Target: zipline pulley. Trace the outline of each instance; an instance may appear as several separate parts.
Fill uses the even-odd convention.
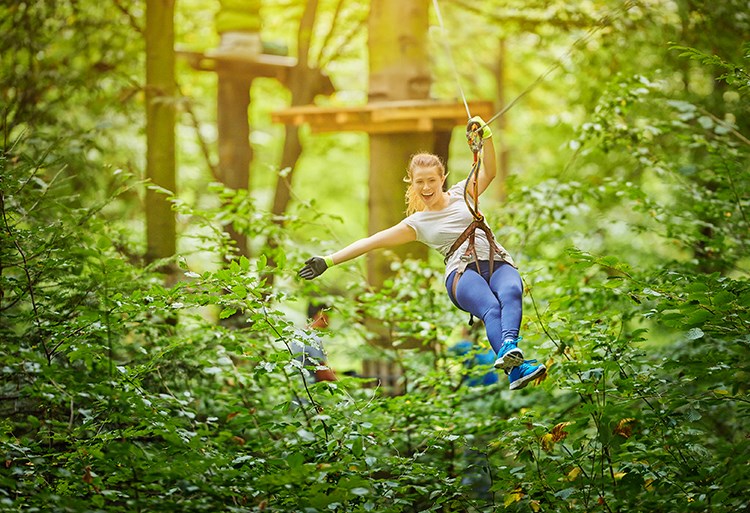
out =
[[[478,120],[473,118],[469,120],[466,129],[466,133],[467,141],[474,155],[474,161],[478,161],[478,155],[483,146],[483,140],[482,131],[483,127]]]

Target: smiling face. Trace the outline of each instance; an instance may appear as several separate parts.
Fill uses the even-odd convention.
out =
[[[410,215],[418,211],[427,210],[438,210],[445,207],[447,200],[447,195],[442,190],[446,177],[445,168],[440,158],[432,153],[415,153],[411,158],[407,170],[407,177],[403,180],[409,184],[406,193],[406,214]]]
[[[442,171],[442,169],[436,166],[418,166],[413,169],[412,174],[412,186],[415,193],[417,193],[424,204],[427,210],[435,210],[443,207],[444,200],[443,195],[443,184],[446,178]]]

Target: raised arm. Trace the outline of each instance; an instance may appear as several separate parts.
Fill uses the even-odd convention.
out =
[[[474,186],[474,180],[478,180],[477,184],[478,194],[481,195],[488,187],[496,175],[496,159],[494,146],[492,137],[492,133],[489,127],[485,125],[483,133],[483,147],[481,155],[482,159],[482,164],[477,175],[472,180],[468,185],[468,192],[473,198]],[[482,124],[485,123],[479,118]]]
[[[334,253],[325,257],[316,256],[307,260],[304,267],[298,272],[301,277],[307,279],[312,279],[320,275],[330,266],[351,260],[375,249],[395,246],[416,240],[416,232],[405,223],[401,222],[396,225],[354,242]]]

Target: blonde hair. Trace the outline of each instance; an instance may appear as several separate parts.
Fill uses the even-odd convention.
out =
[[[425,206],[421,198],[419,191],[415,190],[413,183],[413,173],[416,168],[438,168],[441,177],[446,176],[445,168],[440,158],[432,153],[415,153],[410,159],[407,169],[407,175],[403,181],[409,184],[405,193],[406,209],[406,215],[408,216],[416,212],[424,210]]]

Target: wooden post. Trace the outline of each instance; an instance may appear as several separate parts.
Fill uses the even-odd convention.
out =
[[[261,27],[260,12],[261,4],[260,0],[220,0],[221,7],[215,19],[217,32],[222,36],[219,47],[211,52],[213,56],[218,57],[215,70],[218,78],[217,91],[217,118],[219,162],[218,177],[224,185],[233,190],[251,190],[250,165],[253,156],[249,138],[250,132],[248,111],[250,103],[250,91],[253,75],[244,70],[241,61],[257,58],[262,52],[262,44],[259,33]],[[241,255],[249,255],[247,239],[230,225],[225,228],[235,243]]]
[[[252,158],[252,149],[249,142],[249,133],[248,110],[250,102],[250,88],[253,77],[234,72],[232,62],[218,61],[216,65],[216,70],[218,78],[218,94],[217,119],[219,164],[218,168],[219,178],[224,185],[233,190],[251,190],[250,175],[249,169]],[[249,255],[247,238],[239,233],[230,225],[225,228],[235,242],[241,255]]]
[[[146,175],[154,185],[176,192],[175,167],[175,94],[176,90],[175,73],[174,28],[174,0],[147,0],[146,12],[146,134],[147,140]],[[145,206],[147,239],[146,260],[152,261],[174,255],[176,250],[176,238],[175,217],[170,204],[162,193],[147,189]]]

